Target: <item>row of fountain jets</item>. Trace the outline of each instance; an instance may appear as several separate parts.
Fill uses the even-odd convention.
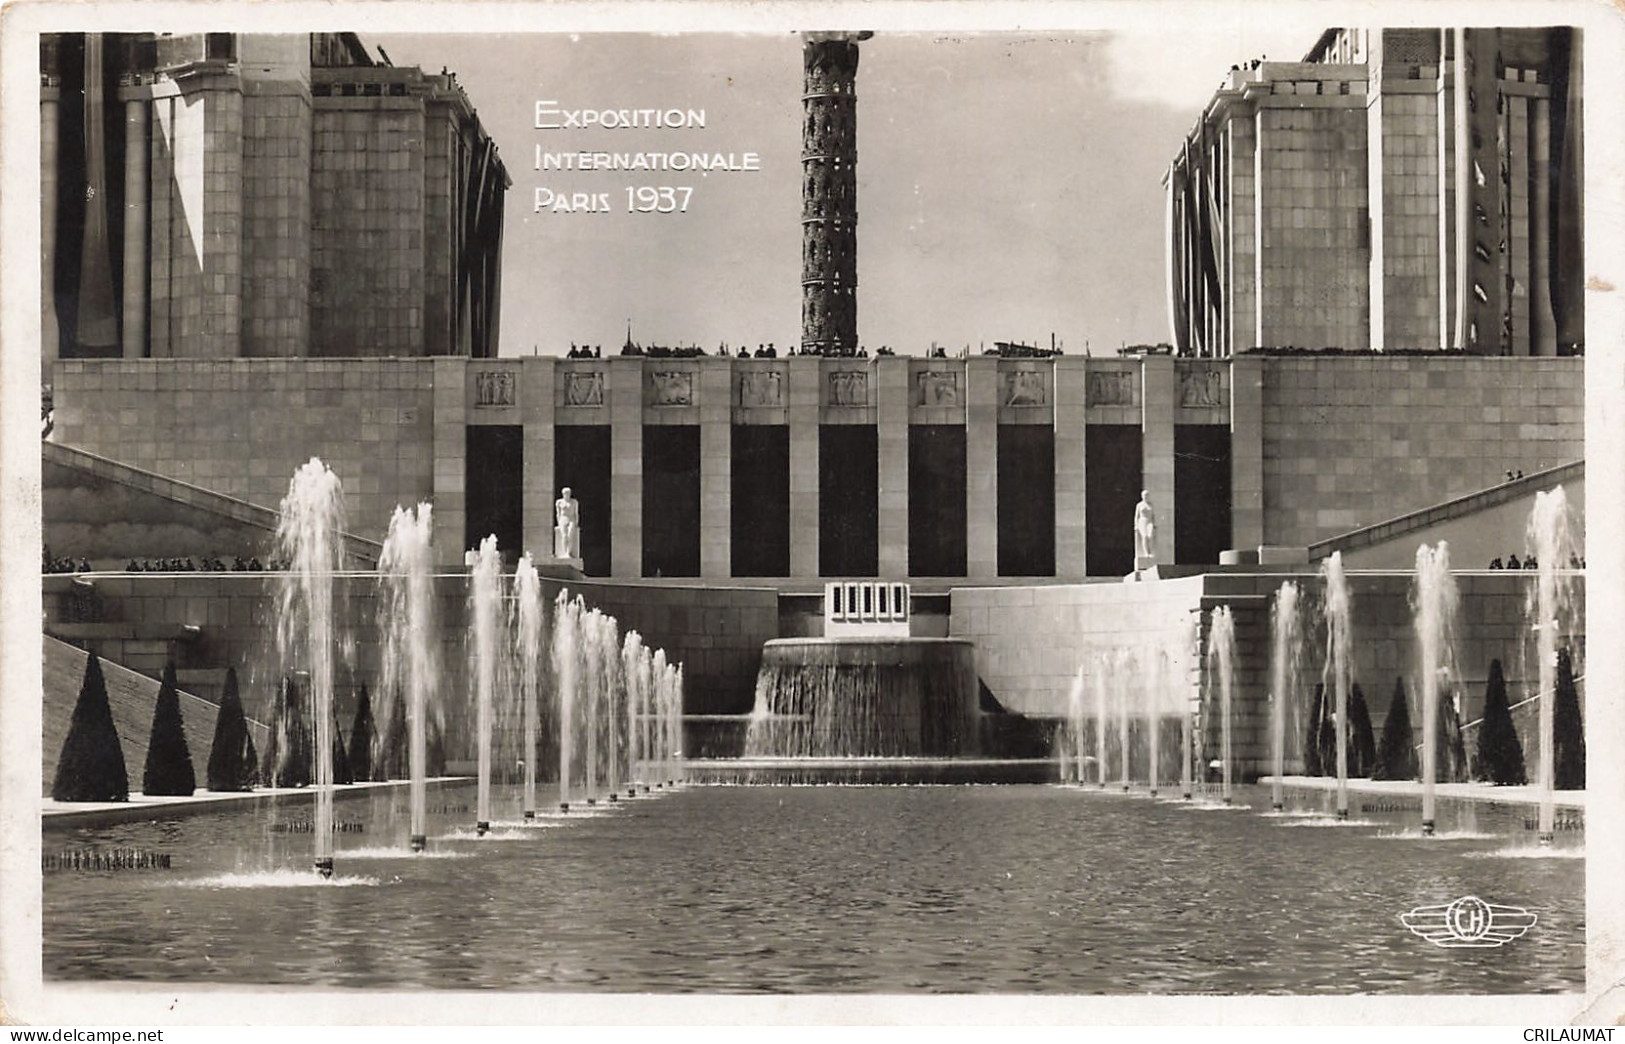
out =
[[[610,801],[674,783],[681,777],[683,668],[631,630],[622,637],[617,620],[560,589],[554,603],[549,636],[541,580],[528,551],[518,560],[511,599],[506,594],[496,536],[488,536],[470,555],[469,673],[477,714],[477,834],[490,831],[495,731],[522,716],[523,814],[529,820],[537,814],[537,756],[544,686],[552,695],[558,750],[559,808],[568,812],[577,784],[589,806],[604,792]],[[333,678],[336,641],[335,580],[344,568],[342,487],[338,476],[315,457],[296,472],[283,502],[277,540],[289,567],[280,579],[277,607],[277,646],[283,665],[297,664],[309,673],[316,734],[314,868],[325,877],[333,871]],[[405,699],[410,787],[410,845],[415,852],[426,848],[427,735],[431,716],[441,726],[433,572],[431,504],[421,502],[415,509],[395,508],[378,564],[381,653],[379,721],[396,721],[395,699]]]
[[[1099,650],[1075,675],[1068,700],[1075,769],[1062,772],[1081,782],[1091,778],[1103,788],[1109,785],[1108,741],[1115,718],[1120,784],[1129,791],[1130,718],[1142,720],[1147,733],[1149,792],[1155,797],[1161,778],[1160,723],[1185,689],[1177,674],[1177,660],[1164,649],[1116,647]],[[1571,609],[1571,574],[1558,568],[1573,552],[1566,494],[1561,486],[1537,493],[1526,531],[1539,565],[1525,611],[1536,647],[1539,758],[1535,783],[1539,799],[1538,835],[1542,844],[1551,844],[1555,827],[1554,762],[1554,711],[1559,639]],[[1459,675],[1454,644],[1459,595],[1445,541],[1417,548],[1411,598],[1418,655],[1416,670],[1422,713],[1421,773],[1423,834],[1435,831],[1439,706],[1441,695]],[[1272,596],[1269,692],[1273,809],[1283,809],[1289,731],[1300,737],[1300,664],[1303,652],[1305,593],[1297,581],[1285,581]],[[1334,551],[1320,566],[1326,656],[1322,674],[1325,690],[1335,698],[1336,816],[1349,818],[1349,699],[1353,675],[1353,601],[1340,553]],[[1231,746],[1236,655],[1235,620],[1230,606],[1209,609],[1206,655],[1207,704],[1218,721],[1220,788],[1224,803],[1232,802],[1233,756]],[[1184,799],[1192,796],[1193,719],[1188,710],[1178,712],[1181,729],[1181,786]],[[1092,683],[1094,699],[1094,772],[1086,767],[1086,691]]]

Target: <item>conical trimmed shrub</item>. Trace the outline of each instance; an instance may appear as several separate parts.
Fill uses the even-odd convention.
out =
[[[155,706],[143,775],[142,793],[147,796],[191,796],[196,788],[195,772],[184,731],[176,684],[174,663],[166,661]]]
[[[335,706],[330,715],[331,749],[331,782],[338,784],[351,784],[355,779],[350,769],[344,738],[339,726],[337,711]]]
[[[409,758],[409,740],[404,697],[398,693],[390,702],[389,724],[380,749],[379,768],[384,779],[397,780],[409,778],[410,773]]]
[[[1577,790],[1585,788],[1585,743],[1582,717],[1570,651],[1566,648],[1558,650],[1553,729],[1554,745],[1554,788],[1560,790]]]
[[[262,775],[274,787],[302,787],[312,783],[312,752],[314,741],[310,718],[305,712],[298,685],[290,675],[285,678],[278,695],[271,728],[271,738],[262,767]]]
[[[353,781],[369,781],[383,778],[374,774],[373,753],[375,725],[367,687],[362,685],[357,696],[357,708],[348,743],[348,756],[349,772]]]
[[[432,777],[440,777],[446,775],[446,759],[442,729],[437,723],[430,721],[427,725],[425,741],[426,751],[426,774]]]
[[[1436,742],[1436,769],[1438,782],[1465,782],[1468,778],[1468,763],[1460,715],[1457,710],[1455,694],[1452,689],[1442,688],[1438,695]]]
[[[227,668],[207,770],[207,790],[239,792],[251,789],[257,775],[254,746],[242,705],[235,668]]]
[[[1323,757],[1322,728],[1325,717],[1325,686],[1317,683],[1308,718],[1303,750],[1304,765],[1303,770],[1305,776],[1321,776],[1326,774]]]
[[[1349,773],[1351,777],[1360,778],[1368,777],[1374,769],[1376,758],[1376,747],[1373,729],[1365,696],[1359,682],[1352,684],[1349,703]]]
[[[73,710],[69,730],[59,757],[51,794],[54,800],[66,802],[123,801],[128,800],[128,779],[120,741],[112,717],[99,657],[93,651],[88,657],[80,692]]]
[[[1413,780],[1419,777],[1420,771],[1406,695],[1402,678],[1397,678],[1392,698],[1378,745],[1375,764],[1371,778],[1378,780]]]
[[[1501,661],[1494,658],[1490,665],[1486,688],[1482,718],[1477,739],[1475,766],[1475,778],[1498,785],[1523,785],[1527,783],[1524,754],[1511,713]]]

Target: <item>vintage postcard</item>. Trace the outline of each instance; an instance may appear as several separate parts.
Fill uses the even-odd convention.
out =
[[[1620,1014],[1621,730],[1621,334],[1624,20],[1608,5],[974,4],[39,4],[4,8],[4,776],[4,1017],[31,1025],[653,1022],[1507,1023],[1559,1040],[1608,1040]]]

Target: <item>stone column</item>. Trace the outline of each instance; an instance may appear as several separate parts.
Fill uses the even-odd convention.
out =
[[[702,359],[697,389],[700,419],[700,574],[704,579],[725,579],[731,575],[731,466],[732,362],[726,356]]]
[[[1257,356],[1236,356],[1231,361],[1231,468],[1232,505],[1231,512],[1232,546],[1239,549],[1255,548],[1265,543],[1263,458],[1264,360]]]
[[[125,185],[123,263],[123,314],[121,336],[122,356],[128,360],[146,356],[146,324],[148,212],[147,187],[148,182],[147,99],[142,97],[125,97]]]
[[[611,422],[611,575],[620,578],[636,578],[642,576],[643,392],[643,367],[641,357],[616,356],[608,360],[607,391]]]
[[[966,385],[967,575],[974,578],[990,578],[998,575],[997,551],[998,543],[997,510],[997,358],[973,357],[966,360]]]
[[[1081,579],[1087,574],[1086,557],[1086,360],[1082,357],[1059,357],[1054,362],[1051,398],[1054,415],[1055,562],[1055,574],[1058,579]]]
[[[433,432],[432,438],[433,454],[432,477],[434,557],[442,566],[459,572],[465,570],[466,482],[467,360],[459,357],[434,358],[432,374]]]
[[[873,360],[872,371],[877,384],[878,502],[878,575],[882,578],[899,578],[908,576],[909,403],[908,360],[901,357],[886,357]]]
[[[522,529],[523,549],[531,552],[534,559],[550,557],[554,550],[554,502],[558,495],[554,487],[555,421],[554,381],[557,370],[556,361],[551,357],[529,357],[521,360],[519,382],[519,408],[523,431],[523,452]]]
[[[59,331],[54,294],[54,271],[56,260],[59,124],[59,88],[54,71],[42,68],[40,108],[41,270],[41,355],[42,377],[46,382],[52,379],[52,364],[59,355]]]
[[[1148,355],[1143,358],[1141,375],[1142,429],[1142,488],[1148,492],[1156,517],[1154,550],[1159,564],[1174,565],[1175,502],[1174,477],[1174,426],[1176,379],[1173,356],[1169,355]],[[1124,518],[1123,525],[1132,526],[1133,518]]]
[[[1556,356],[1556,332],[1551,294],[1549,267],[1550,233],[1550,124],[1549,99],[1535,96],[1530,102],[1533,201],[1530,210],[1530,284],[1531,338],[1529,354],[1537,356]]]
[[[790,569],[792,576],[814,578],[819,575],[819,413],[823,387],[818,357],[798,356],[790,359],[788,368],[789,388],[787,423],[789,429]]]

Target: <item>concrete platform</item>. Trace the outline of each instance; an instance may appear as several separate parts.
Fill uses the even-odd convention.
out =
[[[1434,789],[1438,800],[1462,801],[1530,807],[1538,807],[1541,795],[1534,786],[1499,786],[1483,783],[1438,783]],[[1365,779],[1349,779],[1350,795],[1391,800],[1406,799],[1419,802],[1424,789],[1420,781],[1380,781]],[[1338,781],[1332,777],[1282,776],[1282,785],[1289,790],[1335,792]],[[1586,806],[1586,791],[1555,791],[1554,801],[1555,807],[1583,811]],[[1257,782],[1266,787],[1273,784],[1275,776],[1263,776]]]
[[[684,780],[691,783],[772,785],[777,784],[1040,784],[1057,782],[1060,768],[1056,759],[924,758],[892,757],[885,758],[841,757],[837,758],[753,758],[690,760],[684,761]]]
[[[216,792],[200,790],[190,797],[151,797],[133,792],[127,802],[58,802],[45,797],[41,802],[42,829],[48,831],[177,818],[195,814],[235,809],[250,810],[263,803],[314,804],[316,790],[306,788],[262,788],[245,792]],[[410,787],[409,780],[336,785],[334,789],[335,803],[385,790]],[[468,777],[435,777],[427,781],[428,788],[470,782]]]

